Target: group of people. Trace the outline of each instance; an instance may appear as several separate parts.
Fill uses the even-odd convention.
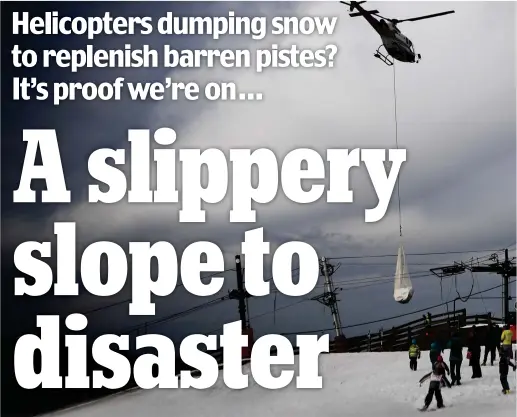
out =
[[[441,388],[445,386],[450,388],[455,385],[461,385],[461,365],[463,361],[463,344],[458,332],[455,332],[445,346],[441,346],[439,341],[433,342],[430,347],[429,358],[433,369],[420,380],[420,384],[430,378],[429,390],[425,399],[422,411],[427,410],[435,396],[438,408],[444,407]],[[512,343],[513,333],[508,324],[501,333],[498,327],[489,325],[485,340],[485,351],[484,358],[481,365],[481,349],[482,343],[479,338],[476,327],[472,328],[467,345],[467,358],[472,369],[472,379],[482,377],[481,366],[486,366],[489,352],[492,367],[496,358],[496,351],[499,351],[499,371],[503,394],[509,394],[510,390],[507,378],[510,366],[516,371],[516,365],[512,363],[513,355]],[[418,365],[418,360],[421,356],[420,348],[413,338],[409,349],[410,369],[416,372]],[[450,368],[444,361],[442,355],[445,349],[450,349],[449,358]],[[447,379],[447,375],[451,375],[451,382]]]

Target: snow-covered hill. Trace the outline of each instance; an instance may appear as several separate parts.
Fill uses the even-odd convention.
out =
[[[256,384],[250,375],[248,389],[234,391],[227,388],[221,377],[214,387],[206,390],[183,389],[169,390],[136,390],[112,396],[99,401],[52,414],[69,417],[240,417],[296,417],[391,416],[402,417],[420,414],[417,410],[423,403],[428,387],[428,382],[419,387],[418,380],[431,369],[427,351],[423,352],[418,371],[414,372],[409,369],[409,361],[405,352],[381,353],[333,354],[320,356],[320,373],[323,377],[323,390],[308,390],[296,389],[294,385],[278,390],[267,390]],[[482,367],[483,379],[471,379],[472,372],[466,359],[462,366],[462,385],[458,387],[444,388],[442,392],[446,408],[439,410],[440,415],[459,417],[463,415],[471,417],[512,417],[516,415],[516,373],[510,369],[509,380],[512,395],[502,395],[497,363],[492,366]],[[428,412],[436,410],[436,403],[434,399]],[[249,374],[249,365],[244,365],[245,372]],[[448,350],[443,357],[448,360]]]

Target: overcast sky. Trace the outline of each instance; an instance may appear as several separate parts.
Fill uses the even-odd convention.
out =
[[[23,240],[50,238],[54,221],[77,221],[80,251],[96,239],[120,242],[168,240],[180,249],[197,240],[212,240],[224,250],[228,268],[234,268],[233,260],[248,228],[263,227],[273,250],[285,241],[302,240],[312,244],[321,256],[338,258],[396,254],[400,243],[396,192],[384,219],[377,223],[364,224],[364,211],[378,203],[363,165],[351,178],[355,204],[293,204],[280,194],[273,203],[258,207],[257,225],[228,224],[229,200],[208,207],[208,223],[201,225],[178,224],[177,205],[146,206],[121,204],[95,207],[85,203],[88,181],[87,158],[94,149],[127,147],[126,129],[172,127],[179,133],[175,147],[271,148],[280,160],[293,148],[307,147],[318,150],[324,157],[326,148],[395,148],[393,70],[372,56],[381,40],[364,19],[348,17],[347,8],[337,3],[263,3],[165,4],[100,3],[66,11],[93,15],[110,10],[127,15],[148,14],[160,16],[173,7],[177,13],[225,15],[231,7],[238,14],[340,16],[334,35],[323,37],[271,37],[255,42],[248,37],[224,38],[215,44],[205,37],[158,37],[97,40],[96,47],[119,47],[130,40],[135,46],[144,42],[160,49],[165,43],[177,48],[260,48],[274,43],[319,49],[333,43],[339,48],[333,69],[270,69],[259,75],[250,70],[201,69],[172,72],[165,70],[86,70],[72,77],[64,71],[40,71],[45,79],[111,80],[121,75],[129,80],[159,80],[169,75],[180,81],[234,80],[243,91],[263,92],[263,102],[122,102],[110,103],[78,101],[55,106],[39,103],[11,103],[2,109],[2,149],[3,251],[12,257],[12,249]],[[457,13],[434,19],[399,24],[401,30],[410,37],[423,60],[418,64],[395,64],[399,146],[408,149],[408,159],[399,175],[405,251],[410,253],[495,250],[511,246],[510,256],[515,256],[516,204],[515,6],[513,2],[384,2],[367,4],[387,17],[405,18],[454,9]],[[334,260],[342,264],[333,279],[343,288],[339,306],[344,326],[423,309],[458,296],[452,280],[444,280],[441,295],[439,279],[424,273],[434,266],[486,255],[489,251],[441,256],[407,256],[415,294],[409,305],[398,305],[392,297],[396,257]],[[23,160],[22,128],[57,128],[66,175],[73,194],[73,204],[65,206],[10,205]],[[330,312],[313,300],[267,315],[251,321],[256,333],[301,331],[332,327]],[[178,339],[193,332],[210,331],[238,318],[236,301],[230,301],[152,329]],[[85,295],[43,305],[33,300],[16,301],[13,308],[25,308],[29,327],[34,327],[36,311],[87,311],[128,297],[129,291],[106,300]],[[102,331],[114,331],[151,318],[127,316],[127,303],[90,316],[90,325]],[[189,295],[179,288],[174,294],[158,301],[157,318],[206,301]],[[500,276],[483,274],[458,276],[458,291],[465,297],[474,282],[474,292],[500,284]],[[501,313],[501,299],[469,300],[468,313]],[[273,311],[274,296],[250,300],[251,317]],[[83,39],[39,38],[38,48],[82,45]],[[344,332],[351,335],[393,326],[398,321],[389,321]],[[4,264],[1,283],[11,291],[14,271]],[[219,297],[235,286],[235,274],[231,272]],[[298,301],[278,294],[276,308]],[[2,73],[3,85],[10,85],[10,73]],[[501,296],[500,289],[485,294],[488,298]],[[309,297],[323,291],[320,286]]]

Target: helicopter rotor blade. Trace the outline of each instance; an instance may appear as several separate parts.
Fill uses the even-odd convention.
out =
[[[412,18],[404,19],[400,20],[396,19],[389,19],[395,24],[396,24],[404,22],[409,22],[421,20],[431,18],[437,17],[453,13],[456,11],[452,10],[448,11],[434,14],[428,15]]]
[[[339,3],[343,4],[347,6],[349,6],[349,10],[352,10],[353,6],[353,3],[358,3],[356,2],[339,1]]]

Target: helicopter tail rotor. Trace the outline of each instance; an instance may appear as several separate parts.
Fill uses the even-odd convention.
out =
[[[367,2],[365,1],[361,1],[355,2],[357,1],[352,1],[350,4],[350,12],[353,12],[357,5]]]
[[[362,0],[364,1],[352,1],[350,2],[340,1],[340,3],[344,4],[349,6],[349,11],[352,12],[356,9],[357,5],[361,4],[366,2],[366,0]]]

